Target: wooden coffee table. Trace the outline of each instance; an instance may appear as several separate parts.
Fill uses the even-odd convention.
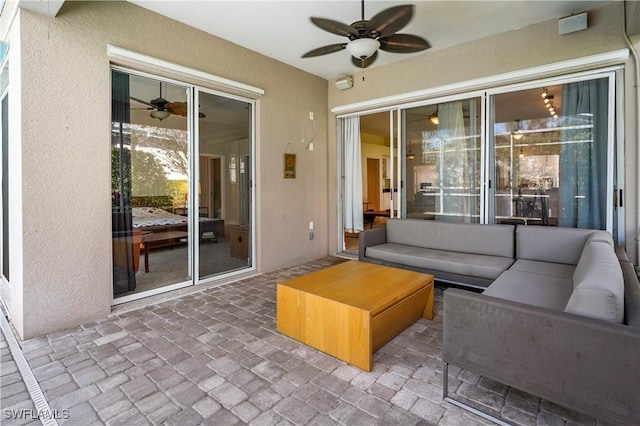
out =
[[[398,334],[421,317],[433,320],[433,276],[426,274],[357,261],[349,261],[277,284],[277,331],[351,364],[365,371],[371,371],[373,353]]]

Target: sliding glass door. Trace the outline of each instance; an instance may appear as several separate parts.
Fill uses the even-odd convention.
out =
[[[252,141],[253,105],[246,101],[203,91],[198,91],[199,112],[197,149],[199,157],[199,179],[197,184],[198,204],[197,232],[198,246],[198,274],[199,280],[245,268],[251,266],[253,233],[251,224],[252,198],[251,184],[252,162]]]
[[[190,198],[189,145],[190,135],[187,103],[189,91],[186,87],[148,77],[112,70],[113,85],[111,162],[112,178],[111,186],[114,297],[121,297],[154,290],[169,286],[173,287],[190,284],[192,278],[189,244],[190,235],[188,218],[178,212],[187,207]]]
[[[475,98],[409,108],[404,112],[405,156],[406,160],[404,169],[406,217],[424,219],[459,222],[476,223],[480,221],[481,171],[481,141],[480,98]]]
[[[386,110],[340,117],[339,128],[346,128],[346,123],[360,120],[359,133],[353,140],[361,140],[362,160],[349,162],[345,153],[351,133],[339,132],[339,142],[342,149],[341,176],[343,183],[341,229],[345,249],[349,251],[349,237],[357,254],[358,230],[384,224],[385,216],[457,222],[533,225],[600,229],[610,231],[619,244],[624,237],[621,193],[614,199],[614,184],[620,186],[621,179],[616,176],[615,156],[624,149],[615,138],[616,81],[621,78],[620,70],[612,69],[523,83],[394,107]],[[356,218],[364,216],[364,226],[351,231],[346,215]],[[352,193],[345,191],[347,182],[363,183],[364,191]],[[381,182],[382,194],[371,191],[371,183]],[[363,206],[361,210],[345,206]]]
[[[494,113],[492,142],[494,160],[492,217],[496,223],[513,223],[612,230],[615,206],[611,205],[613,185],[613,115],[611,109],[613,98],[613,76],[553,84],[495,95],[491,100]]]
[[[112,69],[111,200],[112,207],[113,293],[117,303],[206,281],[253,266],[253,194],[251,190],[253,163],[254,109],[252,101],[201,89],[195,86],[122,69]]]

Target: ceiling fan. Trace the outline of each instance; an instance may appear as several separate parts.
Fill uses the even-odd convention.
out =
[[[419,36],[408,34],[395,34],[408,24],[414,15],[414,5],[395,6],[382,11],[369,20],[365,20],[364,5],[364,0],[362,0],[361,5],[362,16],[361,20],[348,25],[332,20],[323,18],[311,17],[311,21],[320,28],[331,33],[347,37],[350,42],[328,45],[312,50],[304,54],[303,58],[313,57],[336,52],[346,49],[352,56],[352,62],[359,67],[366,68],[374,62],[377,56],[378,49],[394,53],[412,53],[425,50],[431,47],[430,43]]]
[[[149,101],[145,101],[134,97],[129,97],[133,100],[149,107],[143,108],[132,108],[133,110],[140,109],[151,111],[150,116],[157,119],[162,120],[169,117],[172,114],[187,117],[187,102],[171,102],[162,97],[162,83],[160,83],[159,97]],[[203,112],[198,112],[199,118],[205,118],[206,116]]]

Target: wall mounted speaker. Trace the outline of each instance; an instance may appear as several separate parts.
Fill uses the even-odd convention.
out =
[[[347,75],[347,76],[343,78],[337,79],[335,83],[336,87],[340,90],[344,90],[349,89],[353,86],[353,78],[351,75]]]
[[[587,12],[583,12],[581,13],[572,15],[564,18],[560,18],[558,22],[559,32],[560,35],[574,32],[586,29],[588,27]]]

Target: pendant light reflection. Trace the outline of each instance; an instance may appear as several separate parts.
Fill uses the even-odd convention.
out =
[[[408,146],[408,150],[406,158],[408,159],[406,160],[413,160],[415,159],[415,155],[412,152],[410,146]]]
[[[516,123],[517,130],[510,133],[514,140],[519,140],[525,135],[520,127],[520,121],[519,119],[515,119]]]

